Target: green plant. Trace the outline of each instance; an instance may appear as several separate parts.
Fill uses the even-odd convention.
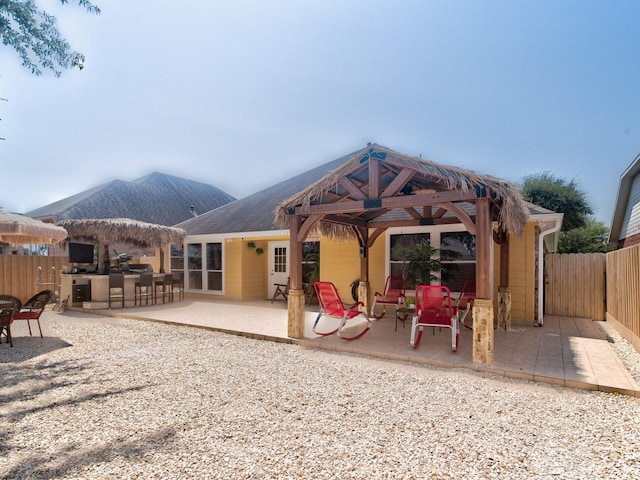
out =
[[[402,275],[407,281],[408,287],[414,287],[418,285],[429,285],[433,281],[438,280],[439,276],[445,268],[441,260],[440,251],[428,244],[418,244],[411,248],[407,247],[399,247],[393,250],[393,257],[401,259],[402,263]]]
[[[256,248],[256,244],[252,241],[251,241],[247,243],[247,247],[250,249],[254,249]]]
[[[313,252],[305,255],[303,262],[305,266],[306,274],[305,280],[311,285],[320,279],[320,274],[319,253]]]

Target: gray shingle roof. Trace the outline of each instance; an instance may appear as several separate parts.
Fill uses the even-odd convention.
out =
[[[338,167],[353,156],[355,152],[319,166],[244,198],[235,201],[176,225],[186,230],[188,235],[233,233],[276,230],[274,211],[277,206],[283,201],[302,190]]]
[[[145,222],[168,226],[172,226],[192,217],[191,206],[197,212],[204,212],[217,208],[236,199],[232,196],[214,186],[165,174],[156,172],[133,181],[115,180],[26,213],[33,218],[59,220],[82,219],[127,218]]]

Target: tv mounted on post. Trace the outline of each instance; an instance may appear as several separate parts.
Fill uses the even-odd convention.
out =
[[[94,246],[89,244],[69,243],[69,260],[71,263],[84,264],[94,264]]]

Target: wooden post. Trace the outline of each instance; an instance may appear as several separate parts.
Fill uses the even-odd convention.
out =
[[[492,365],[494,360],[494,333],[493,326],[494,322],[493,299],[493,232],[490,214],[490,200],[488,191],[478,191],[480,197],[476,201],[476,289],[477,297],[474,303],[473,314],[473,361]]]
[[[290,285],[288,301],[288,336],[294,338],[302,338],[304,334],[305,304],[305,298],[304,291],[302,287],[302,246],[298,239],[298,234],[301,224],[301,217],[297,215],[290,216],[290,240],[289,257]]]
[[[498,327],[506,331],[511,330],[511,292],[509,287],[500,286],[498,289],[498,312],[497,316],[498,320]]]

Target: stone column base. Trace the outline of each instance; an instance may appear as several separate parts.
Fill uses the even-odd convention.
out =
[[[288,336],[292,338],[304,338],[305,309],[305,298],[304,290],[300,289],[296,290],[290,289],[288,299]]]
[[[473,359],[474,363],[482,363],[488,365],[494,364],[494,320],[493,301],[486,299],[475,299],[473,310]]]

